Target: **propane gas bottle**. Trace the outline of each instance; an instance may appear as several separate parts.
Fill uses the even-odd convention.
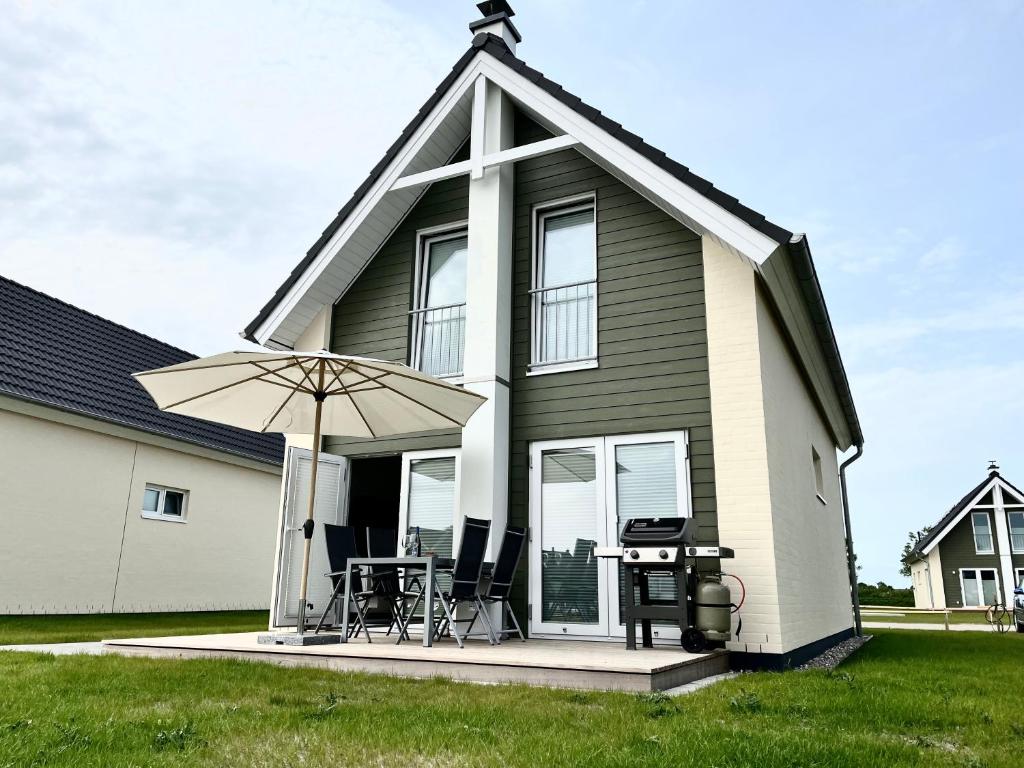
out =
[[[723,585],[718,577],[707,576],[701,578],[697,585],[695,598],[696,608],[696,628],[702,631],[719,632],[729,634],[731,625],[731,600],[729,588]]]

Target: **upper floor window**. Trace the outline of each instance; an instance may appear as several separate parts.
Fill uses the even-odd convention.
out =
[[[559,370],[594,366],[597,356],[597,274],[595,208],[594,197],[588,196],[534,210],[534,263],[531,295],[532,325],[532,371]]]
[[[1024,553],[1024,510],[1017,511],[1013,510],[1007,512],[1010,532],[1011,546],[1012,553]]]
[[[988,512],[977,512],[972,512],[971,516],[976,553],[979,554],[994,554],[994,545],[991,524],[991,519]]]
[[[142,516],[148,518],[185,522],[189,492],[186,490],[169,488],[152,484],[147,484],[144,490]]]
[[[466,230],[462,229],[429,236],[421,237],[417,270],[418,283],[415,294],[415,303],[412,313],[412,367],[434,376],[453,377],[462,375],[465,341],[466,281],[468,242]]]
[[[812,446],[811,450],[812,466],[814,476],[816,495],[819,500],[824,503],[826,502],[825,495],[823,470],[822,467],[822,461],[820,456],[816,449]]]

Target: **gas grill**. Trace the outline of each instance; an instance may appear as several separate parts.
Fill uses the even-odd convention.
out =
[[[691,517],[629,519],[620,535],[621,547],[595,547],[594,554],[598,557],[621,559],[626,579],[625,599],[622,608],[627,633],[626,644],[628,649],[636,649],[636,621],[641,623],[642,647],[653,647],[652,620],[670,621],[678,624],[682,634],[682,644],[688,649],[706,646],[706,635],[694,627],[693,601],[697,583],[696,558],[733,558],[733,551],[725,547],[696,546],[695,541],[696,526]],[[666,575],[674,578],[676,599],[670,600],[651,598],[649,580],[651,575]]]

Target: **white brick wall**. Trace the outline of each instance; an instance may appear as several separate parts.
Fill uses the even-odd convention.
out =
[[[720,247],[716,242],[704,236],[703,249],[708,348],[719,537],[721,545],[735,549],[736,559],[723,561],[723,569],[740,577],[747,587],[746,601],[742,610],[743,627],[740,641],[727,644],[731,650],[780,654],[783,650],[775,557],[761,373],[755,279],[752,265]],[[735,602],[740,596],[734,582],[727,579]]]
[[[776,570],[783,650],[788,651],[852,627],[853,621],[836,446],[807,389],[763,294],[759,292],[756,301],[763,395]],[[818,498],[812,455],[812,445],[821,458],[824,503]]]

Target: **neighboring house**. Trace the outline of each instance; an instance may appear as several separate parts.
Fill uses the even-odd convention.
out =
[[[779,666],[802,659],[852,634],[853,619],[837,452],[863,444],[861,431],[806,239],[769,222],[527,65],[515,55],[520,38],[504,2],[481,3],[486,18],[472,24],[473,43],[243,335],[275,349],[320,349],[400,361],[488,396],[464,430],[367,441],[328,436],[321,448],[333,456],[333,493],[319,519],[423,530],[430,550],[456,550],[463,515],[493,519],[495,548],[505,524],[528,526],[532,534],[515,589],[517,611],[532,637],[621,638],[617,565],[592,558],[593,545],[615,544],[624,519],[685,514],[697,519],[700,542],[734,547],[737,557],[720,565],[746,582],[742,635],[728,647],[751,663]],[[275,622],[292,624],[302,483],[288,484],[297,493],[280,527]],[[330,586],[322,577],[311,586],[311,601],[321,607]],[[658,639],[675,642],[679,630],[662,626]]]
[[[160,411],[129,374],[194,359],[193,355],[0,277],[0,614],[109,612],[267,608],[270,600],[269,572],[273,564],[274,524],[279,512],[283,440],[280,435],[261,435]]]
[[[1024,576],[1024,493],[1001,476],[996,466],[992,465],[986,478],[963,497],[915,546],[908,557],[916,608],[966,608],[987,606],[1000,602],[1010,606],[1014,588]]]

